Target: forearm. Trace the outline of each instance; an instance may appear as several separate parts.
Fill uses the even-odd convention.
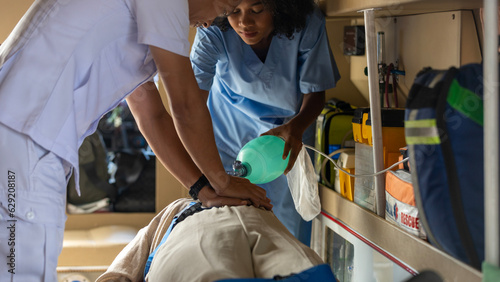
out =
[[[325,91],[320,92],[305,94],[304,97],[303,102],[298,114],[288,122],[290,126],[302,134],[317,118],[321,112],[324,106],[325,100]]]
[[[140,87],[126,99],[134,116],[139,129],[152,149],[158,159],[172,174],[181,184],[188,188],[200,177],[201,172],[191,159],[184,147],[177,134],[171,117],[164,108],[159,94],[154,84],[149,83]]]
[[[197,107],[192,107],[182,112],[176,111],[173,105],[172,110],[174,118],[174,123],[178,133],[192,158],[208,179],[214,188],[219,191],[223,190],[226,186],[228,176],[225,171],[219,156],[213,133],[213,129],[209,112],[204,103]]]
[[[163,52],[157,48],[151,47],[152,52],[156,62],[166,89],[170,104],[170,108],[174,123],[178,134],[187,151],[197,165],[208,179],[213,187],[219,193],[224,191],[229,183],[229,177],[225,171],[219,156],[215,141],[210,114],[203,98],[191,68],[189,58]]]
[[[281,137],[285,140],[285,145],[282,158],[285,159],[290,154],[289,162],[284,174],[288,173],[292,168],[302,147],[302,141],[304,132],[317,118],[324,106],[324,92],[319,92],[317,93],[313,93],[305,94],[303,102],[298,114],[285,124],[270,130],[263,134],[269,134]]]

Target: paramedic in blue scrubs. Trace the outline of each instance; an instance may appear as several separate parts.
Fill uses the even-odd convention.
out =
[[[239,205],[251,204],[271,209],[265,190],[244,179],[228,176],[219,158],[212,131],[209,113],[199,92],[190,63],[188,33],[190,25],[200,25],[234,9],[240,0],[85,0],[36,0],[0,48],[0,281],[30,282],[35,281],[57,282],[56,271],[58,257],[62,248],[65,215],[67,182],[72,171],[78,184],[78,149],[84,138],[94,132],[101,117],[126,98],[142,132],[160,160],[184,186],[190,187],[197,183],[204,187],[197,196],[206,206]],[[173,118],[169,115],[163,105],[157,89],[152,81],[158,71],[167,91]]]
[[[211,26],[199,27],[191,51],[191,61],[195,75],[211,114],[217,147],[226,170],[230,170],[239,151],[246,143],[262,134],[270,134],[282,137],[286,142],[284,156],[291,150],[290,161],[285,174],[291,169],[302,146],[302,142],[310,145],[314,145],[314,130],[312,125],[324,106],[325,90],[335,87],[339,74],[330,49],[325,27],[325,19],[313,0],[243,0],[226,18],[216,19]],[[292,197],[288,187],[286,176],[283,175],[276,180],[259,186],[265,188],[273,206],[273,211],[294,236],[307,245],[310,241],[311,223],[304,221],[295,209]]]

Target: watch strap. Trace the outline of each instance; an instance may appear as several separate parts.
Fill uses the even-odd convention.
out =
[[[198,198],[198,194],[202,188],[209,184],[209,182],[207,178],[203,175],[190,187],[189,191],[189,195],[195,200],[199,199]]]

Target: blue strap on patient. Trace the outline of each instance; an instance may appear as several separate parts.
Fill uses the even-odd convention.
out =
[[[166,242],[167,239],[173,228],[176,224],[179,217],[182,213],[197,203],[195,202],[190,202],[190,204],[182,210],[175,216],[174,217],[169,227],[166,232],[161,241],[155,249],[149,256],[146,263],[144,273],[144,278],[145,280],[147,274],[149,271],[150,266],[154,256],[161,245]]]
[[[307,281],[314,282],[318,281],[327,282],[333,282],[337,281],[332,271],[330,266],[327,264],[320,264],[296,274],[291,275],[285,278],[278,276],[274,278],[246,278],[226,279],[218,280],[214,282],[269,282],[278,280],[282,282],[303,282]]]

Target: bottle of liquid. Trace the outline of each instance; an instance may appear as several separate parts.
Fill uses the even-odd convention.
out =
[[[237,156],[236,160],[233,164],[233,171],[228,173],[232,175],[247,178],[252,184],[261,184],[270,182],[280,176],[284,171],[288,164],[289,158],[289,154],[286,159],[282,159],[284,149],[285,141],[279,137],[271,135],[265,135],[254,139],[244,145]]]

